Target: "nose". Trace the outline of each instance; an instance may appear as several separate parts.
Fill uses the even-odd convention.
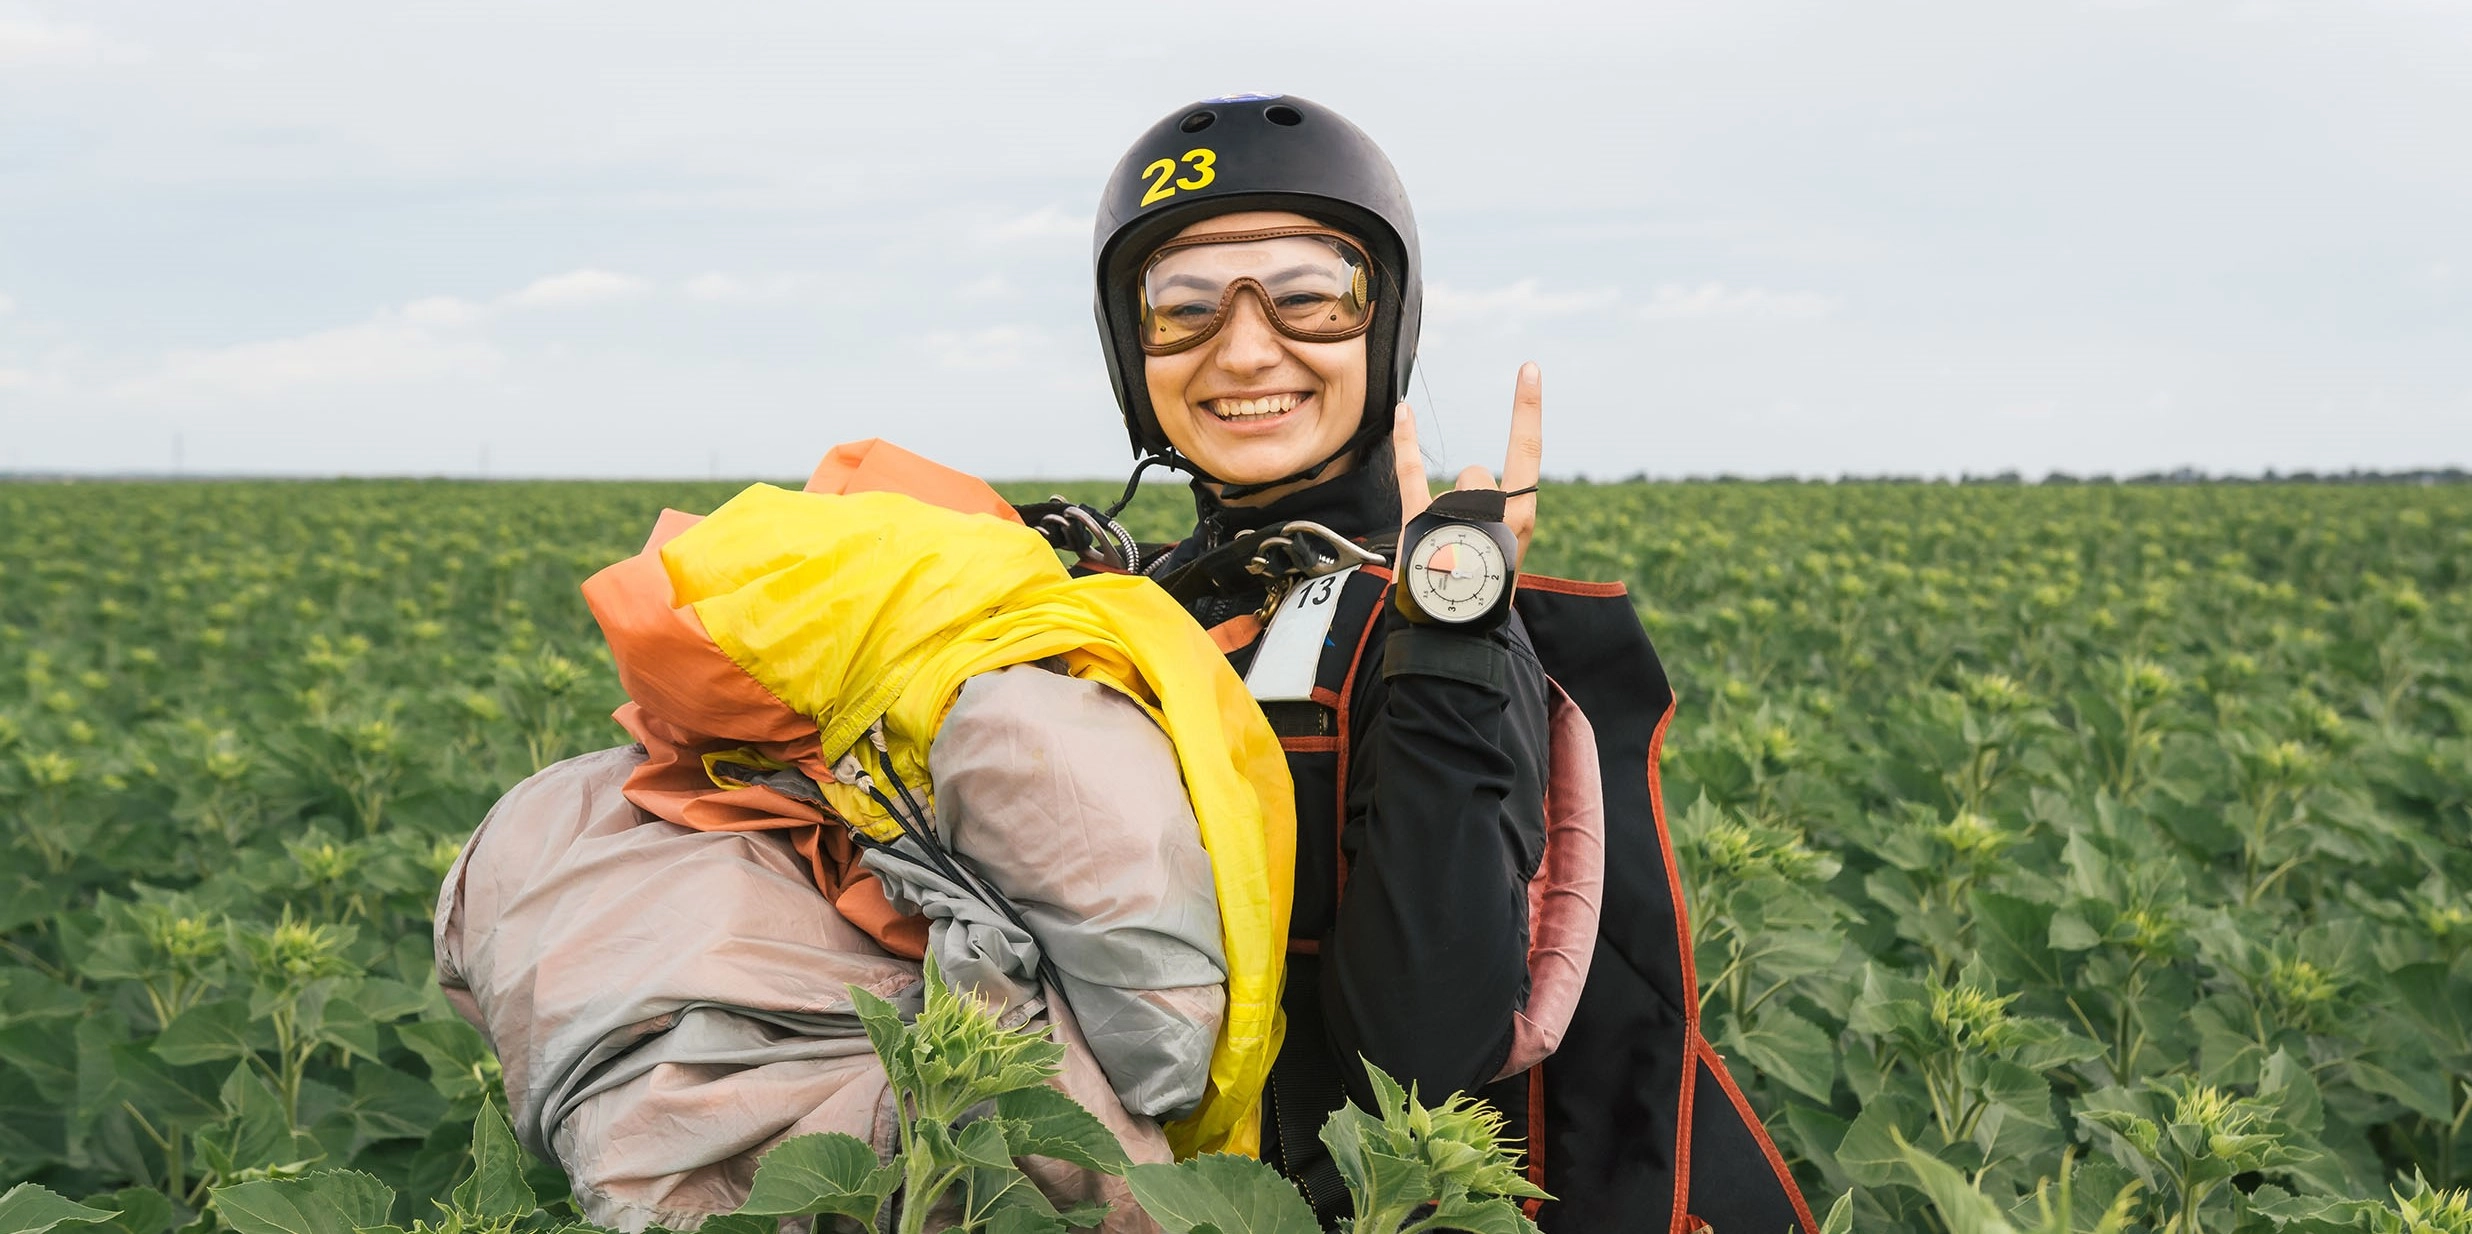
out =
[[[1213,341],[1213,365],[1234,374],[1252,374],[1279,364],[1285,358],[1285,349],[1258,296],[1246,291],[1237,295],[1227,318]]]

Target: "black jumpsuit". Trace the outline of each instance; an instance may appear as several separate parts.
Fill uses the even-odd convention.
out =
[[[1289,974],[1283,996],[1288,1036],[1273,1071],[1263,1155],[1306,1187],[1325,1223],[1346,1211],[1346,1198],[1315,1131],[1345,1097],[1370,1106],[1370,1089],[1354,1060],[1361,1055],[1434,1102],[1453,1092],[1483,1090],[1504,1062],[1527,991],[1528,885],[1542,856],[1547,717],[1545,676],[1519,622],[1486,634],[1408,623],[1383,603],[1369,613],[1374,622],[1351,689],[1343,808],[1331,759],[1284,741],[1297,784],[1298,846]],[[1147,572],[1157,578],[1247,530],[1307,518],[1361,542],[1386,541],[1398,531],[1399,508],[1385,448],[1357,470],[1261,507],[1224,507],[1197,484],[1201,520],[1194,532]],[[1206,627],[1258,610],[1267,590],[1249,580],[1203,595],[1188,605]],[[1526,1089],[1513,1080],[1483,1093],[1524,1129]],[[1359,605],[1356,629],[1333,628],[1331,637],[1354,647],[1368,606]],[[1333,713],[1316,703],[1266,706],[1317,710],[1327,726]],[[1241,673],[1255,648],[1247,645],[1229,657]],[[1296,724],[1273,714],[1284,737]]]

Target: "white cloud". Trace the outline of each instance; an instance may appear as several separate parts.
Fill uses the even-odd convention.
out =
[[[1620,299],[1619,289],[1605,288],[1566,292],[1546,292],[1538,279],[1526,278],[1504,287],[1485,289],[1465,289],[1438,282],[1427,285],[1424,304],[1428,319],[1439,323],[1484,322],[1514,330],[1532,319],[1564,316],[1606,309]]]
[[[483,375],[496,370],[502,359],[497,349],[486,342],[442,337],[417,324],[384,319],[287,338],[244,343],[220,348],[182,349],[167,354],[158,372],[114,384],[108,392],[118,397],[142,400],[201,395],[260,398],[306,388],[392,385],[451,376]]]
[[[17,303],[13,298],[4,293],[0,293],[0,316],[16,311]]]
[[[575,308],[634,299],[653,286],[647,279],[592,267],[537,279],[515,291],[481,302],[448,295],[426,297],[381,310],[364,322],[289,337],[169,352],[153,371],[110,384],[104,390],[114,397],[140,400],[202,396],[261,398],[293,390],[408,383],[450,376],[486,376],[500,370],[505,358],[499,348],[472,331],[510,312]]]
[[[1020,292],[1003,274],[991,274],[957,288],[952,294],[955,299],[967,302],[1014,298]]]
[[[1048,337],[1036,328],[1014,325],[999,325],[972,332],[935,332],[921,337],[918,341],[939,366],[956,369],[1006,369],[1020,366],[1035,347],[1045,343]]]
[[[579,307],[631,299],[644,294],[652,286],[646,279],[591,267],[539,279],[502,299],[505,305],[524,308],[562,308]]]
[[[114,41],[87,26],[53,22],[37,17],[0,17],[0,66],[20,67],[51,66],[86,67],[109,63],[129,63],[145,58],[142,49]]]
[[[1637,310],[1640,317],[1650,320],[1689,320],[1723,318],[1784,319],[1806,320],[1830,316],[1837,306],[1834,298],[1811,291],[1776,291],[1753,287],[1735,288],[1714,281],[1691,285],[1672,283],[1658,285],[1647,303]]]
[[[979,235],[984,240],[1001,242],[1059,237],[1086,237],[1090,235],[1094,221],[1091,215],[1070,215],[1049,204],[1028,214],[993,224],[981,229]]]
[[[35,383],[34,373],[23,369],[0,367],[0,390],[16,390],[31,389]]]
[[[735,275],[716,271],[704,273],[688,280],[682,286],[683,294],[691,301],[702,304],[771,303],[792,299],[815,284],[815,276],[802,273],[780,272],[751,276]]]
[[[391,320],[427,329],[457,329],[478,325],[509,310],[558,310],[621,302],[641,297],[654,286],[647,278],[589,267],[565,273],[539,278],[518,289],[482,302],[449,295],[423,297],[378,315],[381,321]],[[691,298],[695,298],[701,279],[691,281],[687,289]],[[709,275],[705,279],[725,277]]]
[[[489,306],[450,296],[434,296],[412,301],[395,313],[404,322],[415,326],[450,329],[474,324],[486,318],[492,312]]]

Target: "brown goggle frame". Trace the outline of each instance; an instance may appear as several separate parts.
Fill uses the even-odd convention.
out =
[[[1144,264],[1135,284],[1143,321],[1141,348],[1146,355],[1167,356],[1197,347],[1213,338],[1229,319],[1237,294],[1249,289],[1263,309],[1265,317],[1278,333],[1303,342],[1338,342],[1365,334],[1373,321],[1375,299],[1372,293],[1373,261],[1362,245],[1346,233],[1323,227],[1295,226],[1251,231],[1201,235],[1171,240],[1161,244]],[[1149,337],[1150,306],[1147,291],[1140,285],[1161,260],[1180,249],[1301,236],[1323,237],[1338,242],[1357,257],[1365,290],[1362,318],[1354,324],[1337,331],[1311,331],[1292,326],[1282,318],[1268,289],[1251,276],[1233,280],[1223,289],[1216,311],[1203,329],[1168,343],[1153,343]]]

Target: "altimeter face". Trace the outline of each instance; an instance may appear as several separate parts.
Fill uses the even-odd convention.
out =
[[[1475,620],[1490,611],[1502,595],[1506,582],[1505,562],[1499,545],[1480,528],[1466,524],[1445,524],[1424,535],[1410,555],[1405,582],[1411,598],[1424,613],[1437,621],[1456,624]]]

